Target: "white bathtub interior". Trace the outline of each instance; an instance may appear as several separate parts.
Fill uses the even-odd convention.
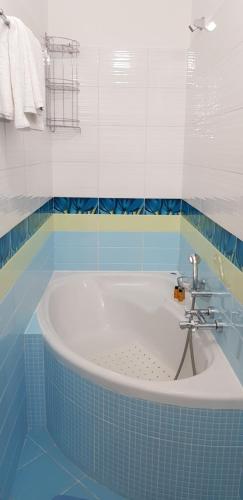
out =
[[[197,375],[193,378],[189,353],[179,380],[173,380],[180,362],[186,338],[186,332],[179,329],[179,321],[183,318],[185,304],[176,302],[173,297],[173,291],[176,279],[175,275],[169,273],[89,272],[55,272],[39,308],[38,314],[44,337],[48,344],[66,361],[81,373],[106,386],[124,393],[161,401],[165,400],[176,403],[183,400],[205,405],[214,400],[214,405],[242,404],[242,389],[231,368],[212,335],[205,331],[195,334],[193,338]],[[224,370],[224,383],[222,387],[221,374]]]

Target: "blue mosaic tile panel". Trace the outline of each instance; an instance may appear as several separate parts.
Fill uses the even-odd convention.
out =
[[[46,221],[53,211],[53,204],[52,200],[50,200],[44,204],[37,210],[21,222],[6,234],[0,238],[0,269],[4,266],[13,255],[23,246],[26,241],[30,239],[33,235],[41,226]]]
[[[62,451],[77,465],[88,474],[119,494],[131,500],[215,500],[235,500],[239,498],[242,452],[242,434],[243,412],[235,410],[192,409],[155,403],[124,396],[108,390],[89,381],[67,367],[50,349],[45,348],[47,418],[48,430]]]
[[[192,206],[185,201],[182,201],[182,215],[209,241],[228,259],[237,267],[243,272],[243,242],[235,236],[212,220],[197,209]]]
[[[0,498],[4,500],[9,499],[9,494],[15,474],[19,457],[27,430],[26,397],[24,352],[24,332],[50,278],[53,266],[52,254],[49,240],[43,246],[33,259],[29,266],[21,275],[7,295],[0,302],[0,427]]]
[[[44,355],[43,336],[34,331],[33,326],[30,326],[24,336],[25,364],[25,376],[27,400],[27,419],[28,429],[31,430],[37,428],[42,428],[46,427],[46,416],[45,393]]]

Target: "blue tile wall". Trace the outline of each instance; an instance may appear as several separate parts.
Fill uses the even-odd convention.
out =
[[[192,409],[140,400],[118,394],[90,382],[73,371],[54,355],[50,348],[45,348],[45,359],[47,424],[49,432],[65,454],[83,470],[116,492],[132,500],[220,500],[239,500],[239,493],[242,452],[242,412],[234,410],[218,410]]]
[[[97,233],[85,232],[81,233],[77,232],[55,232],[52,237],[54,252],[54,270],[110,270],[145,271],[174,271],[178,269],[179,259],[179,248],[180,242],[179,233],[173,232],[156,233],[156,232],[145,233],[119,232],[103,232]]]
[[[214,297],[198,300],[198,305],[204,308],[210,305],[219,311],[218,318],[223,320],[227,326],[222,333],[215,334],[217,341],[223,350],[232,367],[243,385],[243,305],[239,303],[208,266],[205,261],[202,260],[200,264],[199,273],[201,278],[206,280],[206,285],[209,290],[220,291],[226,293],[225,297]],[[180,258],[179,271],[186,276],[190,276],[192,271],[189,261],[190,254],[195,252],[195,248],[191,247],[183,236],[181,236],[180,251]]]
[[[52,250],[48,239],[33,259],[28,267],[19,277],[12,288],[0,302],[0,451],[0,500],[8,500],[18,461],[27,430],[26,397],[24,348],[24,333],[32,315],[51,276],[53,265]],[[0,246],[3,240],[9,242],[9,257],[11,257],[37,229],[50,214],[48,203],[45,206],[20,224],[4,237],[0,239]],[[1,263],[5,262],[3,248],[7,248],[6,244],[1,246]],[[34,222],[34,214],[36,219]]]

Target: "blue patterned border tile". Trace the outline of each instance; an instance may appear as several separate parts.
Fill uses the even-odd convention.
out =
[[[178,215],[181,211],[181,199],[155,199],[133,198],[82,198],[56,197],[54,200],[54,213],[71,214],[91,214],[114,215]]]
[[[72,198],[68,197],[55,197],[53,204],[53,213],[72,214],[98,214],[98,198],[86,198],[76,197]]]
[[[44,223],[53,212],[53,204],[51,199],[33,213],[26,218],[13,228],[10,231],[0,238],[0,269],[5,265],[6,265],[10,258],[14,256],[17,251],[23,246],[26,241],[30,239],[33,235]]]
[[[179,215],[181,212],[181,200],[179,199],[145,199],[145,214],[148,215]]]
[[[243,272],[243,242],[234,235],[219,225],[211,219],[185,201],[182,201],[182,215],[210,242],[229,260],[237,267]]]
[[[112,215],[114,214],[119,215],[137,215],[144,214],[144,199],[124,198],[99,198],[99,214],[103,214]]]

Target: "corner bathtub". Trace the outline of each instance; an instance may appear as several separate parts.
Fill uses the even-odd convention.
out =
[[[54,273],[38,310],[38,317],[45,343],[46,400],[48,429],[64,453],[86,472],[118,493],[135,500],[238,499],[241,454],[240,441],[240,422],[242,418],[243,398],[241,386],[224,355],[211,334],[204,332],[194,335],[193,339],[198,376],[192,377],[190,359],[187,359],[179,381],[173,380],[179,364],[187,335],[179,329],[179,322],[184,316],[184,306],[173,300],[174,275],[167,273],[77,272]]]

